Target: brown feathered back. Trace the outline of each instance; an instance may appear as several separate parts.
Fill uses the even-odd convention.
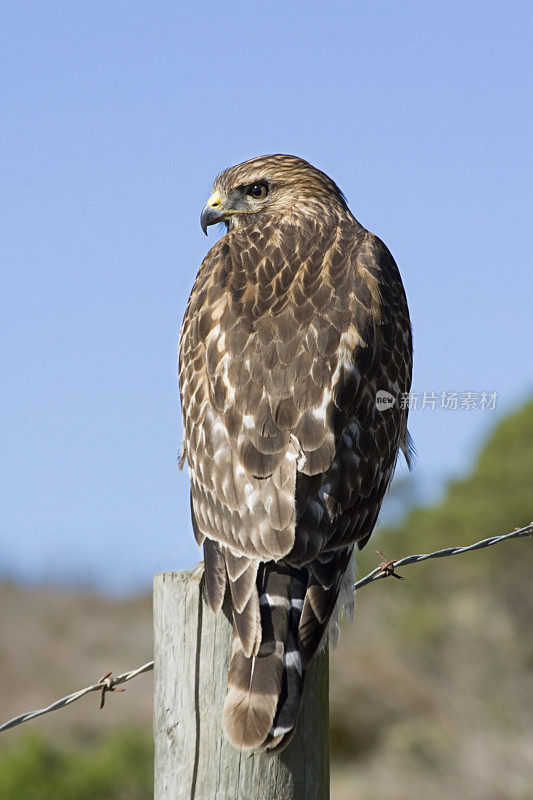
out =
[[[324,636],[355,541],[363,547],[372,531],[401,446],[407,449],[407,412],[399,400],[411,382],[411,334],[406,300],[398,270],[386,246],[353,219],[338,188],[327,176],[295,157],[273,155],[240,165],[221,174],[214,185],[221,197],[233,199],[227,217],[229,232],[212,248],[201,266],[188,304],[180,336],[180,382],[184,430],[184,452],[189,464],[193,522],[198,543],[203,542],[208,593],[212,608],[219,609],[228,583],[231,593],[235,634],[223,722],[227,736],[237,747],[254,750],[284,746],[296,722],[305,671]],[[245,194],[254,181],[265,181],[270,193],[256,210]],[[389,392],[396,401],[385,409],[375,405],[378,391]]]

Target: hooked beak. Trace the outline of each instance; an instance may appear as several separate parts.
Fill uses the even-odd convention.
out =
[[[205,235],[207,235],[207,227],[216,223],[223,221],[227,218],[227,211],[223,208],[222,199],[219,192],[214,192],[207,202],[201,214],[200,221],[201,227]]]

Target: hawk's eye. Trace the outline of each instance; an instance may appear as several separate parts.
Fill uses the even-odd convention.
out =
[[[268,193],[268,187],[266,183],[260,182],[261,183],[256,183],[249,186],[246,191],[246,194],[250,196],[254,199],[262,199],[266,197]]]

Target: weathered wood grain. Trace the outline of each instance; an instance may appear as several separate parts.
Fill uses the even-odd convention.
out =
[[[324,652],[317,657],[308,672],[298,727],[292,742],[279,756],[247,755],[235,751],[224,738],[221,725],[222,707],[225,695],[231,640],[231,625],[227,603],[218,615],[213,614],[203,596],[202,568],[200,564],[193,572],[158,574],[154,580],[154,645],[155,661],[154,706],[155,772],[155,800],[329,800],[329,743],[328,652]]]

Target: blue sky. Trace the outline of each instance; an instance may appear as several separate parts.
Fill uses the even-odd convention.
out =
[[[102,2],[7,2],[0,12],[2,117],[1,268],[1,445],[0,571],[32,579],[95,582],[109,590],[148,586],[155,571],[185,568],[199,559],[189,522],[187,474],[178,473],[176,459],[180,436],[176,358],[178,329],[196,270],[218,232],[202,237],[198,217],[216,174],[228,165],[271,151],[299,154],[330,174],[344,190],[356,218],[386,241],[400,266],[410,305],[415,337],[415,391],[498,391],[497,411],[413,411],[410,424],[419,453],[416,479],[427,496],[435,496],[448,476],[466,471],[482,438],[501,415],[531,394],[532,207],[531,158],[532,134],[530,46],[533,14],[530,2],[278,2],[187,5],[109,0]]]

